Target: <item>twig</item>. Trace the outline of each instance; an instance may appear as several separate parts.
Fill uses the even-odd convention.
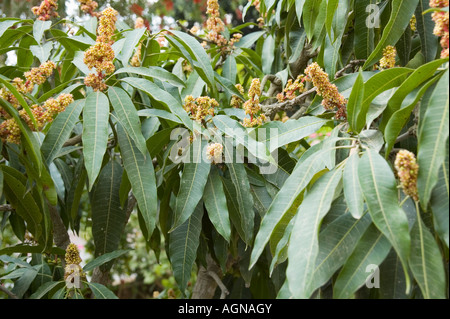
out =
[[[221,294],[220,299],[225,299],[226,296],[229,295],[229,291],[228,290],[219,277],[215,272],[210,270],[211,271],[207,271],[207,274],[211,277],[212,277],[219,287],[221,291]]]
[[[82,135],[80,135],[82,134],[78,135],[67,140],[63,145],[63,147],[72,146],[73,146],[81,142],[82,142]]]
[[[353,68],[358,65],[358,64],[363,63],[367,60],[363,59],[359,59],[357,60],[353,60],[348,63],[344,68],[338,71],[335,75],[335,79],[336,79],[344,75],[344,72],[349,68]]]
[[[7,289],[1,284],[0,285],[0,291],[1,291],[7,294],[10,298],[14,299],[18,299],[18,297],[13,293]]]
[[[307,97],[317,91],[315,87],[290,100],[286,101],[267,105],[262,105],[263,112],[267,115],[270,115],[276,113],[280,111],[289,109],[296,105],[300,103]]]
[[[5,205],[0,205],[0,211],[10,211],[15,209],[12,206],[8,204],[3,204]]]
[[[298,119],[304,115],[304,114],[307,110],[308,109],[308,105],[304,105],[302,106],[301,106],[299,110],[290,117],[292,119],[296,119],[294,120]]]
[[[205,42],[209,44],[215,44],[215,43],[207,39],[202,38],[198,36],[193,33],[180,22],[178,21],[176,21],[177,25],[181,28],[187,33],[195,38],[201,42]]]
[[[409,129],[408,131],[401,135],[397,137],[397,138],[394,144],[396,144],[405,140],[409,138],[410,137],[415,135],[414,132],[414,130]]]

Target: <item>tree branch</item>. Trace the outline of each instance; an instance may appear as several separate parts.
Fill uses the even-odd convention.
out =
[[[73,146],[81,142],[82,142],[82,135],[80,135],[82,134],[78,135],[67,140],[63,145],[63,147],[72,146]]]
[[[221,294],[220,299],[225,299],[228,294],[229,296],[229,292],[228,290],[219,277],[216,272],[212,271],[207,271],[207,274],[211,277],[212,277],[219,287],[221,291]]]
[[[278,112],[283,111],[289,110],[294,106],[299,104],[310,95],[317,91],[315,87],[290,100],[286,101],[267,105],[262,105],[262,110],[265,114],[266,116],[270,116]]]
[[[65,250],[70,243],[70,239],[66,228],[56,207],[47,202],[49,208],[50,216],[53,226],[53,233],[54,241],[56,246]]]
[[[0,211],[11,211],[15,209],[11,206],[12,205],[7,204],[3,204],[5,205],[0,205]]]
[[[7,289],[1,284],[0,285],[0,291],[4,292],[5,293],[12,299],[18,299],[18,297],[13,293]]]
[[[363,59],[360,59],[358,60],[353,60],[348,63],[345,67],[337,72],[336,73],[334,77],[336,79],[343,76],[345,71],[349,68],[353,68],[357,66],[358,64],[363,63],[367,60]]]

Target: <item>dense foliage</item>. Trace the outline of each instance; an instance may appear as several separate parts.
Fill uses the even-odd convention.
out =
[[[111,274],[139,262],[129,256],[153,254],[169,265],[178,289],[158,294],[164,287],[154,286],[154,298],[447,298],[449,230],[448,133],[449,125],[448,0],[251,0],[242,4],[242,24],[227,24],[218,0],[207,0],[203,22],[186,24],[179,20],[177,29],[150,31],[143,15],[130,27],[114,8],[91,0],[78,0],[86,19],[76,22],[59,17],[57,0],[45,0],[32,9],[33,19],[0,18],[0,55],[13,52],[18,62],[0,68],[0,180],[2,241],[0,245],[1,295],[13,298],[117,298],[116,287],[111,284]],[[84,264],[77,246],[70,239],[68,231],[85,232],[92,242],[94,259]],[[249,11],[260,15],[256,22],[245,22]],[[133,14],[145,14],[134,5]]]

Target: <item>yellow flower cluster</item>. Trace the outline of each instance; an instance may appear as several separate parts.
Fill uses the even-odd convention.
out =
[[[413,32],[417,31],[416,30],[416,26],[417,20],[415,15],[413,15],[410,21],[410,27]]]
[[[38,131],[43,129],[47,123],[52,122],[54,117],[58,114],[64,111],[66,107],[74,101],[72,94],[61,94],[56,99],[50,98],[42,105],[35,105],[31,106],[31,111],[36,122]],[[12,118],[8,115],[5,120],[0,125],[0,138],[4,141],[11,143],[18,144],[20,143],[20,129],[14,118]],[[31,130],[35,130],[34,124],[25,109],[22,109],[18,111],[20,116],[27,124]]]
[[[114,72],[115,68],[113,62],[115,55],[111,45],[113,43],[112,39],[115,29],[115,23],[117,20],[117,11],[112,8],[108,8],[102,11],[99,21],[99,25],[97,29],[97,35],[96,44],[90,47],[85,53],[84,58],[84,62],[88,67],[90,69],[95,68],[97,73],[89,74],[84,80],[85,85],[92,87],[96,91],[102,91],[107,89],[107,85],[103,81],[104,74],[108,75]]]
[[[330,83],[329,78],[327,73],[322,70],[318,64],[315,62],[308,66],[305,70],[306,78],[304,78],[308,81],[312,81],[317,90],[317,94],[323,97],[322,104],[326,110],[332,110],[337,107],[337,111],[335,117],[338,119],[346,119],[347,115],[346,108],[347,100],[339,93],[338,89],[335,84]]]
[[[80,9],[84,12],[91,15],[92,16],[97,16],[101,15],[97,12],[94,12],[94,10],[96,10],[98,6],[98,4],[96,1],[90,0],[77,0],[79,1],[81,5]]]
[[[142,43],[139,43],[138,47],[136,51],[131,60],[130,64],[135,67],[140,67],[141,65],[141,61],[140,61],[142,50]],[[140,17],[139,17],[138,17],[135,22],[135,29],[145,28],[144,19]]]
[[[185,103],[183,107],[192,119],[200,123],[205,119],[207,115],[214,116],[214,108],[219,106],[218,102],[214,99],[206,96],[199,97],[195,99],[191,95],[187,95],[185,99]]]
[[[72,273],[77,272],[83,279],[86,276],[81,267],[80,264],[82,260],[78,249],[76,245],[72,243],[71,243],[67,246],[65,256],[66,267],[65,268],[64,279],[67,279]]]
[[[277,97],[278,101],[281,102],[285,101],[286,99],[290,100],[294,99],[297,95],[302,93],[305,92],[305,88],[303,82],[305,78],[305,76],[303,75],[299,75],[295,81],[293,83],[292,79],[289,79],[283,92],[278,94]]]
[[[219,143],[212,143],[214,144],[209,144],[207,147],[207,156],[208,160],[212,161],[212,163],[222,163],[223,145]]]
[[[236,108],[241,108],[242,106],[243,100],[239,97],[235,95],[232,95],[230,103],[231,107]],[[235,86],[241,94],[242,95],[244,95],[244,89],[242,85],[240,84],[236,84]]]
[[[220,17],[220,14],[218,0],[207,0],[207,13],[209,16],[206,22],[207,28],[209,32],[206,37],[211,41],[215,43],[219,46],[226,46],[227,42],[226,38],[221,34],[225,28],[224,23]]]
[[[380,60],[379,69],[383,70],[395,67],[395,61],[397,53],[396,48],[390,45],[383,49],[383,56]]]
[[[239,33],[233,34],[233,36],[229,41],[221,34],[225,29],[224,23],[220,17],[220,8],[217,0],[207,0],[207,13],[209,17],[206,22],[206,27],[209,31],[207,35],[208,40],[214,43],[220,47],[225,50],[230,50],[234,48],[234,44],[240,41],[243,35]]]
[[[449,11],[437,11],[432,13],[432,18],[435,23],[435,27],[433,32],[436,36],[441,37],[440,43],[442,48],[441,54],[441,58],[449,57]],[[430,0],[430,7],[438,8],[449,7],[449,0]]]
[[[417,180],[419,167],[416,161],[415,155],[407,150],[402,150],[397,153],[395,161],[395,167],[397,171],[397,174],[400,180],[401,185],[403,189],[404,193],[412,198],[416,201],[418,201]]]
[[[34,15],[36,15],[39,20],[46,21],[52,18],[53,17],[59,17],[59,15],[56,11],[58,8],[58,4],[56,0],[43,0],[39,6],[32,7],[31,11],[32,11]]]
[[[23,79],[17,77],[12,80],[12,84],[20,93],[24,94],[31,93],[34,87],[34,85],[38,85],[42,84],[52,75],[53,71],[56,67],[55,63],[51,61],[47,61],[38,67],[33,68],[29,71],[24,73],[26,79],[25,83]],[[2,88],[0,91],[0,96],[16,107],[18,107],[19,103],[12,93]]]
[[[265,114],[260,114],[258,117],[258,113],[260,113],[261,109],[259,98],[261,95],[261,83],[259,78],[253,79],[249,89],[248,94],[249,99],[244,103],[243,107],[245,111],[245,114],[250,115],[250,118],[245,118],[242,124],[246,127],[252,127],[263,124],[266,120]]]

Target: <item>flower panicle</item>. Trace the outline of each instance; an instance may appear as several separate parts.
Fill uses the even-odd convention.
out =
[[[317,90],[317,94],[323,97],[322,104],[326,110],[332,110],[337,108],[335,117],[338,119],[346,119],[347,117],[346,107],[347,101],[339,91],[335,84],[332,84],[329,80],[328,74],[315,62],[308,66],[305,70],[305,80],[313,83]]]
[[[81,5],[80,7],[81,11],[82,11],[92,16],[98,17],[99,15],[100,17],[100,13],[94,11],[98,8],[98,4],[96,1],[90,0],[78,0],[78,1]]]
[[[433,32],[437,37],[441,37],[440,44],[442,48],[441,54],[441,58],[445,58],[449,57],[449,11],[436,11],[432,13],[432,19],[435,23],[435,26]],[[443,8],[449,6],[449,0],[430,0],[429,7],[438,8]]]
[[[219,103],[214,99],[207,96],[202,96],[195,99],[192,95],[188,95],[185,99],[185,103],[184,103],[183,107],[192,119],[200,123],[203,122],[208,115],[214,116],[214,109],[219,106]]]
[[[84,63],[91,69],[95,68],[97,73],[92,73],[85,77],[84,82],[86,86],[90,86],[96,91],[103,91],[107,89],[107,85],[103,82],[104,76],[112,73],[116,70],[113,62],[115,57],[114,51],[111,46],[113,42],[112,37],[115,31],[115,23],[117,20],[117,16],[118,12],[112,8],[108,7],[102,11],[99,20],[99,25],[97,29],[97,36],[96,43],[85,52],[84,59]]]
[[[414,153],[406,150],[401,150],[397,153],[394,165],[398,175],[400,182],[400,184],[405,194],[417,201],[419,200],[418,195],[417,184],[417,180],[419,168]]]
[[[397,49],[393,46],[390,45],[383,49],[383,56],[380,60],[379,69],[381,70],[393,68],[395,67],[395,62],[397,54]]]
[[[265,114],[261,113],[260,97],[262,92],[261,89],[261,83],[259,78],[253,78],[250,87],[248,91],[248,100],[244,102],[243,106],[246,115],[250,115],[250,118],[246,117],[241,124],[245,127],[252,127],[260,125],[267,121]]]
[[[219,143],[212,143],[207,146],[207,151],[206,149],[208,161],[209,159],[213,164],[222,163],[223,145]]]
[[[37,19],[44,21],[50,20],[50,19],[55,17],[59,17],[59,15],[56,11],[58,8],[58,4],[56,0],[43,0],[39,6],[32,7],[31,11],[32,11],[35,16],[37,16]]]
[[[24,109],[19,110],[19,115],[25,122],[32,131],[38,130],[39,131],[43,129],[47,123],[53,122],[54,117],[65,110],[67,106],[74,101],[72,94],[66,94],[64,93],[59,95],[56,99],[52,98],[45,101],[43,105],[32,105],[30,109],[36,123],[36,127],[26,110]],[[0,138],[5,142],[16,144],[20,144],[20,140],[21,134],[19,126],[14,118],[8,116],[0,125]]]

